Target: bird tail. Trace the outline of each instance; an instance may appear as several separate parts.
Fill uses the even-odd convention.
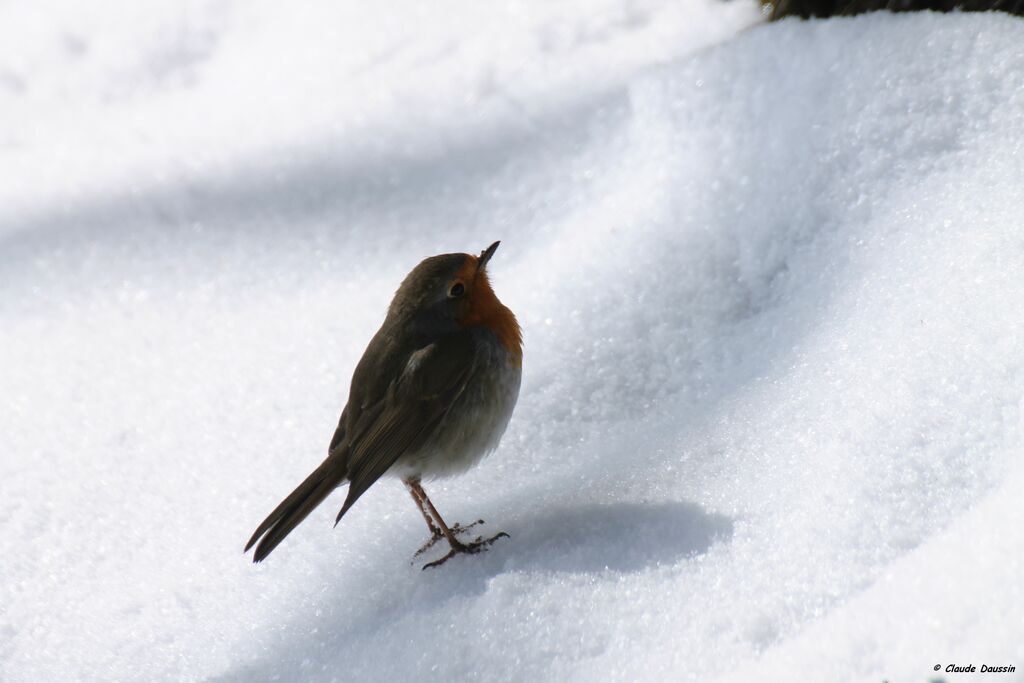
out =
[[[328,458],[316,469],[290,494],[278,505],[259,526],[245,546],[245,553],[259,540],[252,560],[256,563],[261,562],[300,523],[346,478],[345,470],[335,460]]]

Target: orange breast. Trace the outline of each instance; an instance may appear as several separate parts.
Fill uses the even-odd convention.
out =
[[[517,367],[522,367],[522,337],[521,330],[512,311],[499,301],[490,284],[486,271],[477,272],[477,258],[471,255],[457,276],[465,283],[466,291],[460,324],[464,327],[486,326],[492,330],[504,348],[508,351]]]

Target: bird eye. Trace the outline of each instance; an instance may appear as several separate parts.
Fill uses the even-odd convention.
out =
[[[456,298],[461,296],[464,294],[465,290],[464,284],[460,282],[456,282],[456,283],[452,285],[447,295],[452,298]]]

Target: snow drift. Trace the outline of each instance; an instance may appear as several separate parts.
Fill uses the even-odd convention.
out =
[[[603,38],[536,56],[537,34],[557,42],[564,15],[526,21],[500,44],[522,57],[536,85],[476,106],[442,90],[436,112],[328,94],[322,112],[301,108],[315,99],[299,87],[278,97],[252,82],[242,94],[271,107],[264,123],[199,124],[178,114],[224,116],[226,75],[271,24],[232,14],[199,21],[214,37],[189,67],[142,100],[81,99],[81,140],[44,98],[53,144],[23,118],[6,134],[11,155],[0,167],[12,208],[0,220],[0,487],[0,679],[427,680],[533,678],[553,680],[930,680],[936,663],[1024,664],[1022,463],[1023,296],[1024,46],[1019,20],[1003,16],[876,15],[836,21],[758,26],[701,53],[684,54],[753,20],[734,6],[697,6],[708,29],[607,71],[603,66],[668,16],[653,4],[643,15],[604,26]],[[502,448],[468,476],[427,487],[451,519],[484,518],[513,537],[487,552],[424,574],[408,558],[424,538],[421,519],[398,483],[380,483],[332,530],[339,494],[314,513],[263,566],[251,566],[240,547],[258,520],[320,460],[344,400],[349,375],[405,271],[429,253],[477,250],[503,239],[491,271],[497,293],[520,317],[526,336],[524,391]],[[466,41],[436,38],[437,53],[415,46],[433,78],[460,78]],[[295,76],[325,85],[332,65],[302,57]],[[30,64],[7,91],[4,101],[33,96]],[[380,66],[383,85],[408,94],[404,68]],[[545,65],[574,59],[579,69],[537,85]],[[332,113],[374,124],[331,127]]]

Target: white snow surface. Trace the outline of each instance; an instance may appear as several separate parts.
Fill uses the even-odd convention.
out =
[[[1024,376],[1024,23],[1004,15],[873,15],[843,20],[760,25],[756,7],[735,2],[387,3],[126,3],[65,1],[0,5],[0,680],[393,680],[962,681],[970,675],[934,673],[934,664],[1017,665],[1018,672],[976,678],[1024,681],[1024,526],[1022,445]],[[512,538],[426,573],[409,561],[426,528],[399,482],[383,479],[332,529],[344,492],[336,492],[260,566],[240,551],[253,528],[324,456],[353,368],[403,275],[425,255],[478,249],[503,240],[491,267],[496,289],[524,325],[526,352],[521,400],[501,447],[469,475],[426,485],[449,520],[483,519]]]

